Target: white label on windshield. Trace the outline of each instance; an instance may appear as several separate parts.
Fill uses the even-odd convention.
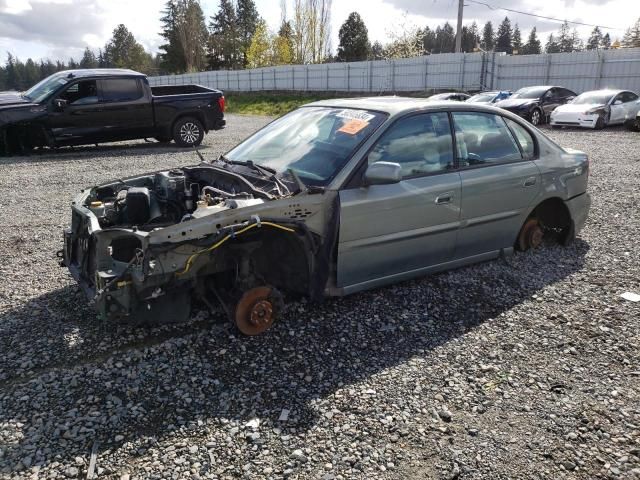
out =
[[[355,119],[360,120],[368,122],[376,116],[360,110],[343,110],[336,114],[337,117],[347,119]]]

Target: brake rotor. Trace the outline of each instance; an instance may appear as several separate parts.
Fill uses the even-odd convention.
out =
[[[260,334],[270,328],[274,321],[277,313],[277,307],[274,301],[271,288],[263,286],[250,289],[244,293],[238,302],[235,311],[235,321],[236,325],[241,332],[246,335],[252,336]]]
[[[518,241],[521,250],[525,251],[531,248],[535,249],[541,245],[544,236],[544,232],[537,219],[533,218],[527,220],[521,230]]]

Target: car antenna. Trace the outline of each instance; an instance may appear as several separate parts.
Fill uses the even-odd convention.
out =
[[[206,163],[206,161],[203,156],[199,151],[197,147],[194,145],[193,147],[198,156],[203,163]]]

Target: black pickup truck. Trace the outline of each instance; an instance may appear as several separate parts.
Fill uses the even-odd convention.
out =
[[[46,78],[25,92],[0,92],[0,154],[21,153],[40,146],[56,147],[69,145],[92,144],[142,138],[154,138],[161,142],[175,141],[178,145],[188,147],[200,144],[206,131],[222,129],[225,125],[224,114],[225,100],[222,92],[197,85],[172,85],[151,87],[145,75],[131,70],[121,69],[84,69],[58,72]]]

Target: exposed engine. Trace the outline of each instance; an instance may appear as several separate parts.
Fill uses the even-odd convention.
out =
[[[268,179],[262,176],[241,175],[222,166],[204,165],[164,171],[96,187],[88,199],[86,205],[97,217],[101,228],[118,227],[135,227],[147,231],[214,214],[227,209],[232,209],[255,205],[280,196],[280,191],[275,180]]]

